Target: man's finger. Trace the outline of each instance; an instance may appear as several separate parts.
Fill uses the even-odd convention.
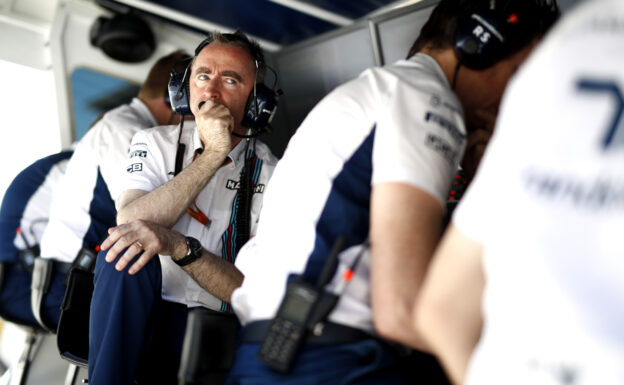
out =
[[[154,257],[155,253],[150,250],[145,250],[141,255],[129,269],[128,272],[129,274],[133,275],[139,271]]]
[[[108,229],[108,237],[104,240],[100,246],[101,250],[106,250],[116,243],[117,241],[123,234],[121,230],[123,225],[118,226],[114,227]]]
[[[114,261],[118,255],[134,243],[136,239],[136,234],[130,232],[123,234],[120,233],[109,237],[114,243],[110,247],[105,259],[109,263]]]
[[[125,269],[128,265],[138,254],[142,252],[142,245],[136,243],[138,242],[134,242],[128,246],[124,253],[119,258],[115,266],[116,270],[121,271]]]

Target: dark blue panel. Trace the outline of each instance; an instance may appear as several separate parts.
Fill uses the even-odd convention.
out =
[[[215,0],[211,1],[183,0],[152,0],[151,2],[169,8],[203,19],[207,21],[225,26],[233,30],[239,28],[245,32],[254,36],[283,45],[291,44],[334,29],[335,25],[266,0]]]
[[[308,283],[315,284],[318,280],[322,269],[330,253],[331,248],[338,237],[345,237],[345,248],[363,243],[368,237],[372,168],[372,152],[376,127],[373,126],[371,133],[367,136],[351,157],[345,162],[341,171],[332,182],[332,187],[316,227],[316,236],[314,248],[308,260],[304,274]]]
[[[110,195],[107,185],[102,176],[98,166],[97,180],[93,192],[93,197],[89,209],[89,214],[91,222],[83,238],[83,246],[93,250],[108,236],[107,229],[116,225],[116,210],[115,205]]]

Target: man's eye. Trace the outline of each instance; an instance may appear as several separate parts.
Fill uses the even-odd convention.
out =
[[[199,76],[198,74],[198,79],[201,80],[207,80],[209,79],[208,75],[204,74],[200,74]]]
[[[233,85],[237,84],[237,81],[235,79],[231,78],[226,78],[225,81],[228,84]]]

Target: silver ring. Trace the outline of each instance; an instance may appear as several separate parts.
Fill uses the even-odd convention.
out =
[[[135,243],[141,251],[142,249],[143,251],[143,246],[140,241],[135,241]]]

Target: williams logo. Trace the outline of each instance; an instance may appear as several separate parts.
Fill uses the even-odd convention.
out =
[[[433,122],[437,124],[449,133],[454,140],[459,144],[463,143],[466,139],[466,135],[461,132],[452,122],[440,115],[434,113],[430,111],[427,111],[425,117],[425,121],[429,122],[429,121]]]
[[[137,157],[141,157],[145,158],[147,155],[147,151],[143,150],[134,150],[136,151],[132,151],[129,155],[129,158]]]
[[[226,183],[226,188],[232,190],[238,190],[240,187],[240,182],[229,179],[228,179]],[[254,186],[254,193],[263,193],[265,185],[263,184],[259,184]]]

